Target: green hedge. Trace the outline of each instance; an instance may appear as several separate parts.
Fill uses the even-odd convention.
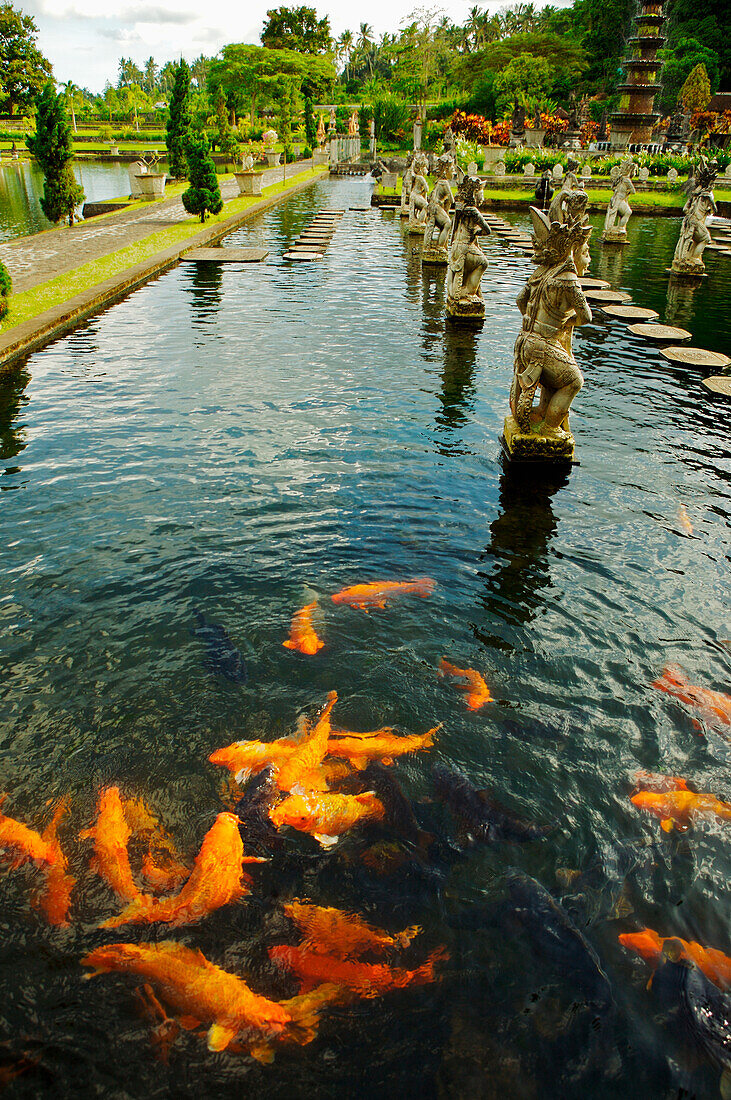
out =
[[[0,261],[0,321],[7,315],[9,307],[9,300],[12,289],[12,280],[5,266]]]

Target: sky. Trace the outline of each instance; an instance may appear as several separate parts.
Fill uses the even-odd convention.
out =
[[[141,68],[150,55],[160,64],[183,57],[190,61],[201,54],[213,57],[226,42],[258,43],[267,9],[281,5],[285,0],[248,0],[243,4],[230,0],[211,0],[206,5],[197,0],[82,0],[14,0],[14,6],[33,16],[39,28],[38,44],[42,53],[51,61],[57,81],[72,81],[95,92],[101,92],[108,81],[116,85],[119,57],[131,57]],[[431,6],[417,0],[371,0],[354,9],[349,0],[329,0],[325,4],[309,1],[316,8],[319,16],[329,15],[334,37],[346,29],[357,31],[360,22],[365,20],[373,27],[376,37],[385,32],[394,33],[416,7]],[[464,23],[474,0],[444,0],[443,11],[453,22]],[[504,5],[505,0],[490,1],[479,6],[494,11]],[[308,0],[289,0],[291,7]]]

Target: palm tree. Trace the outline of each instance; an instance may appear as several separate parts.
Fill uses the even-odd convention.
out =
[[[75,95],[78,93],[79,89],[72,81],[67,81],[61,85],[63,89],[70,107],[72,118],[73,132],[77,134],[77,127],[75,115]]]

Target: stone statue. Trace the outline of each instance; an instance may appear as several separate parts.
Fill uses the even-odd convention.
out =
[[[700,162],[685,187],[688,198],[683,211],[684,216],[679,239],[670,271],[677,274],[701,275],[705,272],[702,256],[705,246],[711,242],[711,236],[705,224],[707,216],[717,213],[712,187],[718,173],[717,165],[709,164],[705,157],[701,157]]]
[[[605,142],[609,139],[608,118],[608,113],[605,108],[602,113],[596,140],[599,142]]]
[[[526,110],[523,106],[519,104],[516,99],[514,102],[514,108],[512,116],[512,132],[516,134],[522,134],[525,129]]]
[[[326,133],[323,114],[320,112],[316,135],[319,148],[322,149],[326,137]]]
[[[605,218],[604,229],[601,240],[610,243],[627,243],[627,225],[632,213],[628,200],[629,195],[637,193],[631,178],[637,167],[631,157],[621,164],[619,176],[612,181],[613,193],[608,205]],[[619,225],[614,225],[619,217]]]
[[[443,135],[443,153],[449,153],[456,162],[456,138],[451,126],[448,126]]]
[[[417,153],[414,158],[413,167],[413,178],[409,196],[409,214],[408,231],[412,234],[424,234],[426,225],[426,212],[428,200],[428,183],[426,178],[427,166],[427,158],[422,154]]]
[[[358,111],[354,109],[349,117],[348,126],[348,135],[351,137],[357,137],[359,134]]]
[[[555,221],[561,223],[565,221],[564,210],[567,195],[571,192],[575,191],[579,189],[579,183],[576,171],[579,166],[578,161],[573,158],[569,157],[567,171],[564,177],[561,189],[556,191],[550,206],[549,215],[551,222]]]
[[[336,131],[337,127],[336,116],[335,108],[331,108],[330,112],[329,121],[329,126],[328,128],[331,133]]]
[[[414,174],[414,160],[416,154],[412,152],[408,155],[407,162],[407,166],[404,172],[402,181],[400,217],[409,217],[409,207],[411,188],[413,184]]]
[[[485,308],[480,285],[482,276],[488,264],[487,258],[477,243],[477,238],[481,232],[490,234],[490,228],[478,209],[482,196],[482,185],[480,179],[462,174],[456,198],[449,247],[449,253],[446,283],[447,299],[446,308],[448,316],[458,320],[477,321],[484,319]]]
[[[533,123],[533,128],[537,130],[542,130],[543,127],[540,108],[537,105],[535,112]]]
[[[552,174],[550,169],[546,169],[542,175],[535,190],[535,196],[536,206],[544,212],[548,210],[550,204],[552,192]]]
[[[553,222],[535,207],[530,207],[533,224],[536,269],[516,301],[524,318],[515,346],[513,376],[510,394],[511,415],[505,420],[505,443],[512,458],[566,460],[573,456],[574,443],[567,418],[570,406],[584,383],[572,350],[573,328],[592,320],[592,313],[579,282],[590,262],[588,242],[592,230],[585,216],[572,217],[564,224]],[[539,385],[541,390],[539,404],[533,408],[534,397]]]
[[[422,252],[422,263],[448,264],[448,251],[447,247],[451,226],[451,210],[455,200],[449,182],[454,172],[454,163],[450,154],[445,153],[438,158],[436,168],[437,180],[428,200],[425,231]]]

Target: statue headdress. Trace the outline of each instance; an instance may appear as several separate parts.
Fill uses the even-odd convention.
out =
[[[530,212],[534,228],[533,240],[535,252],[534,261],[541,266],[552,267],[562,263],[570,256],[577,244],[588,241],[593,229],[587,222],[584,213],[574,217],[569,213],[567,223],[550,222],[547,216],[537,208],[532,206]],[[584,196],[584,206],[586,201],[586,196]]]
[[[453,156],[447,152],[440,155],[437,159],[437,176],[441,177],[446,173],[447,169],[452,167],[454,163]]]
[[[637,166],[632,157],[628,157],[620,164],[620,176],[627,176],[631,177],[634,173],[637,167]]]
[[[718,175],[718,167],[715,161],[710,163],[706,157],[701,156],[699,163],[696,167],[693,178],[694,189],[701,191],[710,190],[714,183]]]
[[[482,190],[482,181],[477,177],[472,177],[464,174],[459,182],[456,198],[456,202],[460,203],[465,206],[477,207]]]

